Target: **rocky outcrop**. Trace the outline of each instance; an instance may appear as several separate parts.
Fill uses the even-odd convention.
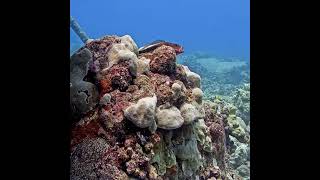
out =
[[[90,80],[91,91],[95,92],[95,100],[92,106],[88,105],[75,117],[76,121],[72,128],[71,159],[71,179],[130,179],[130,178],[155,180],[166,179],[224,179],[231,177],[226,159],[227,155],[227,135],[235,129],[224,130],[230,126],[228,119],[229,116],[225,114],[221,105],[203,101],[203,93],[201,89],[201,77],[187,68],[176,63],[176,54],[178,46],[172,47],[167,43],[150,49],[146,49],[139,54],[137,46],[129,35],[121,36],[108,36],[89,42],[77,52],[75,56],[83,53],[84,63],[77,71],[78,63],[72,64],[71,72],[72,86],[86,79]],[[81,97],[74,96],[74,102],[81,101]],[[93,159],[85,153],[94,153]],[[239,171],[246,172],[242,166]]]

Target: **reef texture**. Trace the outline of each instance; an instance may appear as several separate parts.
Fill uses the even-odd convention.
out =
[[[227,59],[223,58],[218,58],[215,56],[207,53],[201,52],[197,52],[192,54],[182,55],[179,57],[178,62],[188,67],[192,71],[198,74],[202,77],[201,81],[202,89],[204,93],[204,99],[210,99],[214,96],[218,95],[226,98],[230,98],[234,94],[234,90],[242,86],[242,84],[250,82],[250,62],[246,60],[231,58]]]
[[[248,133],[239,122],[234,110],[223,103],[216,101],[212,102],[203,100],[203,93],[200,86],[201,79],[199,75],[191,71],[186,67],[176,63],[176,47],[165,44],[139,54],[137,46],[129,35],[121,36],[107,36],[90,42],[76,52],[71,58],[71,111],[75,123],[72,126],[70,154],[71,164],[70,179],[105,179],[109,180],[144,179],[154,180],[189,179],[211,180],[218,179],[240,179],[239,174],[248,178],[248,150],[242,150],[247,148],[249,140]],[[228,158],[232,160],[230,165]]]
[[[238,88],[237,88],[233,94],[232,99],[235,105],[239,111],[238,114],[244,121],[247,124],[245,125],[249,125],[250,123],[250,84],[248,83],[246,83],[244,84]]]

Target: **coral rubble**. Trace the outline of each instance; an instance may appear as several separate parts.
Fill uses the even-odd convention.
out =
[[[108,36],[89,42],[71,57],[71,110],[74,121],[72,126],[71,149],[71,179],[125,179],[146,179],[155,180],[178,179],[236,179],[239,174],[248,176],[248,156],[248,131],[244,130],[234,110],[217,101],[211,102],[203,100],[203,93],[201,89],[201,77],[184,66],[177,64],[176,58],[178,50],[183,48],[175,44],[166,43],[158,45],[154,48],[145,49],[139,53],[137,45],[129,35],[121,36]],[[231,164],[227,162],[227,158],[231,158]],[[232,148],[228,148],[229,144],[233,144]],[[235,176],[232,171],[237,172]]]

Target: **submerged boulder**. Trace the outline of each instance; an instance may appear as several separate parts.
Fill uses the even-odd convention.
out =
[[[144,74],[148,73],[150,69],[150,64],[149,66],[150,60],[151,59],[147,59],[144,57],[142,57],[138,59],[137,62],[137,72],[138,76],[140,74]]]
[[[197,73],[190,71],[188,67],[186,66],[182,66],[184,67],[184,71],[185,71],[188,83],[189,86],[193,88],[200,88],[201,84],[201,79],[200,75],[197,74]]]
[[[198,104],[202,104],[202,100],[203,94],[202,90],[199,88],[195,88],[192,90],[192,94],[194,98],[194,99]]]
[[[92,110],[93,110],[98,103],[99,102],[98,91],[97,87],[92,83],[84,80],[88,72],[89,67],[89,63],[92,59],[92,53],[87,49],[83,49],[78,52],[74,53],[71,57],[70,62],[70,84],[71,82],[70,91],[70,105],[71,115],[73,119],[79,119]]]
[[[155,131],[156,127],[155,122],[155,112],[157,100],[156,96],[152,96],[154,97],[147,97],[140,99],[137,103],[130,106],[126,109],[124,110],[124,114],[126,118],[132,122],[137,126],[141,128],[151,128],[152,131]]]
[[[196,120],[203,118],[197,109],[192,104],[186,103],[182,105],[180,109],[181,114],[184,119],[184,124],[189,124]]]
[[[184,122],[184,120],[180,113],[179,109],[174,106],[168,107],[165,106],[167,105],[163,105],[159,107],[158,107],[156,111],[156,114],[157,126],[160,128],[169,130],[174,129],[181,127]]]
[[[137,55],[138,55],[138,47],[136,43],[134,41],[130,35],[125,35],[121,37],[120,38],[121,43],[123,43],[127,49],[128,49],[133,52]]]
[[[146,53],[141,54],[140,56],[150,59],[150,70],[155,73],[164,74],[168,75],[173,74],[176,70],[176,55],[175,51],[172,47],[164,45],[155,49],[154,51]]]

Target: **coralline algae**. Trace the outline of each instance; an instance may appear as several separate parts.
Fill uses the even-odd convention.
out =
[[[76,122],[72,126],[71,163],[71,179],[148,179],[153,180],[176,179],[225,179],[231,176],[226,160],[227,152],[226,143],[228,139],[224,128],[233,125],[228,133],[238,138],[243,136],[242,131],[237,134],[239,126],[223,113],[219,113],[214,109],[223,109],[220,104],[215,106],[202,100],[203,93],[200,86],[201,77],[184,66],[176,64],[176,50],[178,45],[171,47],[169,42],[153,49],[148,49],[139,54],[138,47],[129,35],[121,36],[108,36],[88,42],[83,48],[79,49],[71,59],[71,110]],[[77,95],[82,88],[86,88],[84,97]],[[245,167],[239,165],[239,172],[245,172]]]

